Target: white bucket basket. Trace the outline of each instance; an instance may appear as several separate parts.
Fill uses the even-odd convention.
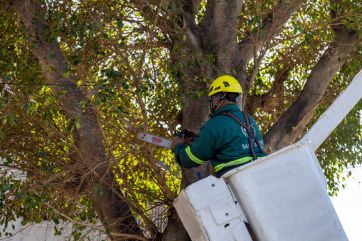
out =
[[[256,235],[260,241],[343,241],[348,240],[328,195],[326,189],[326,183],[320,166],[309,141],[305,141],[291,145],[283,149],[268,156],[226,173],[223,177],[229,186],[239,202],[244,212]]]
[[[326,182],[321,168],[309,141],[303,141],[289,146],[270,155],[230,171],[218,179],[212,176],[201,180],[191,185],[181,192],[174,205],[185,227],[193,241],[250,241],[251,238],[243,221],[248,221],[259,241],[348,241],[343,229],[326,190]]]

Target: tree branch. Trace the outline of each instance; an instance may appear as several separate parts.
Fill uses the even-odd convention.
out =
[[[280,33],[284,24],[288,21],[292,14],[301,7],[305,0],[279,0],[275,6],[269,14],[262,20],[262,24],[259,29],[248,34],[246,38],[242,40],[239,44],[239,50],[244,63],[248,63],[253,57],[256,58],[256,54],[260,51],[262,47],[267,45],[271,41],[273,37]]]
[[[217,74],[223,74],[227,73],[232,74],[233,66],[235,65],[236,41],[236,32],[239,21],[238,17],[240,15],[242,4],[242,0],[234,0],[228,1],[222,0],[209,0],[207,3],[205,15],[200,25],[206,37],[203,40],[203,45],[208,53],[212,53],[214,55]]]
[[[311,119],[321,100],[328,85],[335,75],[356,49],[356,43],[360,42],[361,40],[357,33],[348,29],[344,25],[339,25],[338,28],[334,28],[336,36],[334,40],[317,63],[309,76],[301,94],[289,108],[272,127],[265,136],[266,145],[273,150],[277,150],[296,141],[303,133],[304,129]]]
[[[192,12],[184,12],[183,15],[183,28],[185,29],[189,39],[191,46],[195,49],[200,52],[202,52],[202,46],[201,33],[200,28],[196,25],[193,14]]]
[[[170,19],[165,16],[160,14],[160,12],[162,5],[161,6],[162,1],[156,0],[149,1],[143,0],[132,0],[133,5],[140,13],[144,18],[146,21],[151,22],[156,26],[165,34],[169,34],[171,29],[170,26],[172,26],[172,21],[171,23]]]
[[[201,3],[201,0],[178,0],[173,2],[176,4],[176,11],[166,15],[160,14],[162,10],[163,6],[163,1],[155,0],[150,1],[140,0],[131,0],[134,6],[141,14],[147,20],[152,20],[154,25],[158,27],[164,34],[169,35],[174,31],[174,26],[175,22],[171,20],[170,15],[177,16],[184,21],[184,27],[185,25],[185,19],[189,27],[194,30],[190,33],[193,33],[196,26],[194,23],[194,19],[197,11]],[[182,21],[179,22],[179,27],[182,27]],[[164,11],[172,11],[167,9]],[[191,38],[192,43],[193,41],[192,35]]]
[[[280,105],[280,101],[276,101],[272,99],[279,98],[280,98],[283,92],[283,86],[284,82],[288,79],[288,74],[291,68],[287,66],[282,69],[278,72],[277,72],[275,76],[275,80],[272,87],[271,88],[268,92],[262,95],[252,95],[247,98],[247,101],[245,105],[245,109],[249,112],[251,113],[255,113],[255,112],[258,107],[265,111],[266,109],[270,109],[276,107],[276,105]]]

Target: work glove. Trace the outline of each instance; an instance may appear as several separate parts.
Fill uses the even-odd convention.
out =
[[[189,130],[185,129],[182,130],[176,133],[176,135],[172,140],[171,146],[172,150],[177,144],[185,144],[190,145],[194,139],[198,137],[199,136],[195,133]]]

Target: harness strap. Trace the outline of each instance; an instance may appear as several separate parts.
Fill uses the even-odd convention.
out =
[[[233,119],[245,129],[246,129],[247,133],[247,137],[251,154],[252,154],[254,160],[258,159],[257,158],[256,152],[254,147],[254,143],[258,144],[257,145],[264,154],[266,154],[266,153],[263,147],[259,141],[256,136],[256,132],[255,131],[252,127],[250,121],[249,115],[247,113],[243,112],[242,112],[244,116],[246,123],[244,123],[236,116],[230,112],[223,112],[220,114],[231,117]]]
[[[251,128],[254,134],[254,140],[263,154],[267,155],[267,154],[263,146],[257,138],[256,133],[252,127],[252,125],[250,123],[250,119],[248,114],[244,112],[242,112],[244,116],[247,123],[247,126],[249,126],[250,130]],[[231,113],[230,114],[232,115],[238,120],[241,122],[236,116]]]

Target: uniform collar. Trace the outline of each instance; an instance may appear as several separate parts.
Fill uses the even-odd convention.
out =
[[[220,114],[220,113],[230,111],[228,112],[233,112],[240,111],[240,109],[239,105],[235,104],[230,104],[226,105],[217,110],[212,114],[211,113],[211,117],[213,117]]]

